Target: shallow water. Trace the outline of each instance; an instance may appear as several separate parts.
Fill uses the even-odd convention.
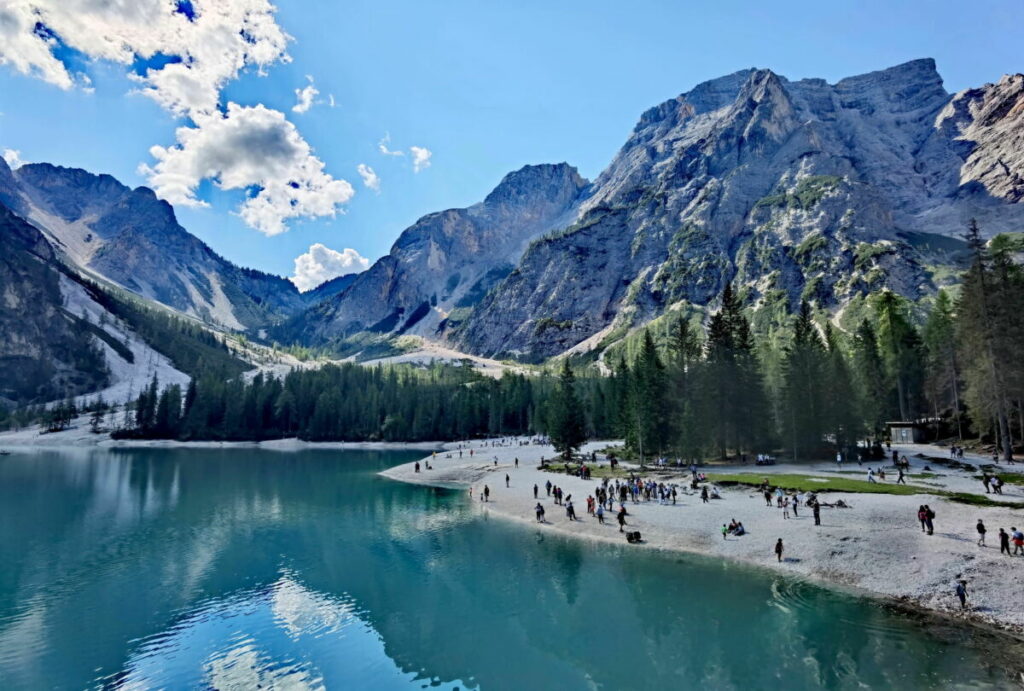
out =
[[[401,689],[429,687],[501,689],[766,688],[892,688],[1011,687],[1022,657],[1019,643],[971,629],[910,619],[877,603],[725,562],[580,542],[480,516],[459,492],[411,486],[379,478],[376,471],[418,456],[405,452],[204,450],[37,450],[0,458],[0,685],[3,689],[156,688],[294,688]]]

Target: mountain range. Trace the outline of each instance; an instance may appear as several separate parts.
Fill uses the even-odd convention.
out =
[[[703,83],[644,112],[622,148],[595,181],[586,180],[568,163],[529,165],[507,175],[480,204],[428,214],[401,233],[390,252],[361,274],[341,277],[303,294],[284,278],[235,266],[179,225],[172,207],[146,188],[129,189],[111,177],[40,162],[12,170],[0,160],[0,202],[6,213],[1,231],[17,238],[18,252],[65,266],[226,330],[247,332],[253,339],[331,348],[412,334],[467,353],[537,362],[564,352],[598,351],[667,313],[706,314],[729,283],[752,311],[792,309],[804,298],[841,320],[873,293],[887,288],[916,301],[953,281],[965,247],[959,237],[969,219],[976,218],[987,236],[1024,229],[1024,75],[1006,75],[1000,81],[950,94],[931,59],[924,59],[831,83],[821,79],[791,81],[767,69],[747,69]]]

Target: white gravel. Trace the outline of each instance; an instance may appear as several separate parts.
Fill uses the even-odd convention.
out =
[[[980,483],[968,474],[932,466],[942,477],[909,481],[915,485],[927,482],[920,495],[822,493],[823,502],[846,501],[852,508],[822,508],[822,525],[815,528],[810,511],[801,508],[799,518],[784,519],[780,509],[766,507],[763,496],[748,488],[722,488],[722,498],[703,505],[698,494],[680,494],[677,506],[627,503],[629,529],[642,531],[644,547],[684,551],[726,558],[888,598],[959,617],[968,617],[1020,633],[1024,631],[1024,557],[1008,557],[999,553],[998,528],[1024,527],[1024,510],[994,507],[975,507],[926,494],[930,487],[984,493]],[[475,441],[473,460],[466,454],[460,459],[454,445],[428,459],[434,469],[415,473],[412,463],[386,470],[382,475],[401,481],[446,487],[472,487],[473,502],[481,511],[515,520],[532,529],[561,531],[579,537],[607,540],[624,540],[611,513],[603,526],[586,514],[586,498],[599,483],[536,469],[542,455],[550,460],[555,455],[551,446],[482,447]],[[748,472],[758,476],[784,472],[828,476],[836,471],[834,463],[765,466],[725,466],[701,469],[707,472]],[[571,522],[545,493],[544,483],[549,480],[573,496],[578,521]],[[928,504],[936,513],[934,536],[923,534],[915,514],[920,504]],[[954,594],[954,580],[967,578],[970,595],[968,612],[961,612]],[[734,518],[743,523],[749,534],[722,540],[721,526]],[[535,522],[533,487],[536,482],[548,523],[540,526]],[[1002,500],[1024,502],[1024,488],[1005,485]],[[987,547],[978,547],[975,526],[980,517],[988,528]],[[912,473],[920,472],[923,463],[912,455],[922,449],[909,447],[900,450],[912,458]],[[778,537],[784,539],[785,559],[780,565],[772,550]],[[485,484],[490,487],[490,503],[477,501]],[[603,442],[588,444],[586,452],[607,446]],[[511,477],[510,488],[505,488],[505,473]]]

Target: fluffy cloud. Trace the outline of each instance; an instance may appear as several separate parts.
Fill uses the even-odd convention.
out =
[[[369,260],[361,256],[356,250],[347,248],[340,252],[331,249],[317,242],[311,246],[307,252],[295,258],[294,262],[295,268],[294,275],[290,279],[300,291],[308,291],[333,278],[362,271],[368,268]]]
[[[26,163],[22,158],[21,160],[20,151],[8,148],[5,148],[2,153],[2,157],[11,169],[15,169]]]
[[[297,104],[291,109],[297,113],[304,113],[310,110],[315,100],[316,96],[320,93],[314,86],[314,81],[312,76],[307,75],[308,85],[301,89],[295,89]],[[333,95],[331,101],[333,106]]]
[[[134,75],[142,92],[176,115],[194,116],[215,112],[222,87],[248,66],[262,70],[276,62],[289,60],[285,51],[289,37],[276,22],[273,5],[267,0],[6,0],[0,4],[0,62],[65,89],[88,83],[81,75],[73,75],[56,55],[61,46],[75,50],[91,59],[111,61],[129,67],[140,61],[153,61],[141,75]]]
[[[417,173],[431,165],[432,152],[424,147],[412,146],[409,148],[412,158],[413,166],[413,170]]]
[[[404,152],[397,150],[390,150],[391,139],[389,134],[386,134],[378,143],[378,149],[381,154],[389,156],[403,156]]]
[[[357,171],[366,187],[379,192],[380,188],[380,179],[373,169],[365,164],[359,164],[357,167]]]
[[[268,235],[275,235],[286,231],[285,221],[290,218],[333,216],[339,211],[338,207],[351,199],[355,191],[347,181],[334,178],[323,171],[324,163],[314,155],[309,145],[282,113],[262,106],[245,107],[229,102],[226,114],[215,113],[198,118],[194,127],[181,127],[176,132],[177,145],[169,147],[153,146],[150,152],[157,162],[152,166],[140,165],[140,173],[146,176],[158,195],[171,203],[192,206],[206,206],[195,194],[202,180],[211,179],[223,190],[246,190],[249,194],[239,209],[239,214],[248,225]]]

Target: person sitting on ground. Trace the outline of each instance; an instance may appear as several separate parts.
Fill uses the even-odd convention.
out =
[[[720,491],[716,485],[711,485],[710,495],[712,499],[721,499]]]
[[[736,529],[733,534],[736,536],[741,536],[746,534],[745,529],[742,522],[738,522]]]

